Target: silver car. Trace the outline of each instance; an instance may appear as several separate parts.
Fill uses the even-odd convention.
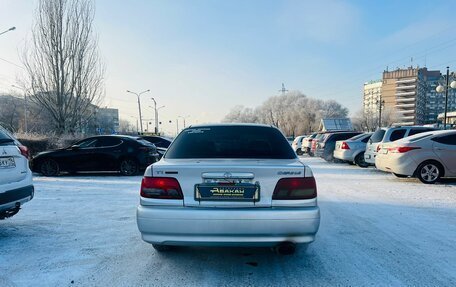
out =
[[[456,130],[448,130],[446,131],[433,131],[420,134],[405,138],[396,142],[384,145],[377,155],[376,162],[377,168],[383,171],[390,172],[399,177],[415,176],[424,183],[434,183],[442,177],[456,177]]]
[[[371,138],[372,133],[364,133],[353,137],[347,140],[340,141],[336,141],[334,153],[333,152],[334,158],[345,161],[354,163],[361,167],[367,167],[368,165],[364,160],[364,154],[366,147],[367,141]]]
[[[317,192],[315,180],[311,169],[300,161],[280,131],[274,127],[265,125],[227,124],[229,125],[208,125],[192,126],[183,130],[171,145],[161,160],[147,168],[141,186],[140,204],[137,209],[137,224],[143,240],[152,244],[159,251],[165,250],[174,245],[231,246],[264,246],[275,247],[285,253],[294,251],[296,243],[305,245],[314,241],[320,222],[320,212],[317,203]]]

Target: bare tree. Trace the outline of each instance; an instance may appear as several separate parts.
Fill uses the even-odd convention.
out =
[[[254,122],[268,124],[276,126],[288,135],[296,135],[309,133],[318,129],[321,118],[346,117],[348,113],[347,109],[335,101],[324,101],[310,98],[298,91],[292,91],[286,94],[278,96],[273,96],[269,98],[255,109],[246,108],[242,106],[236,106],[227,114],[223,120],[225,122]]]
[[[35,21],[32,31],[31,43],[25,49],[22,60],[26,68],[26,75],[22,85],[31,93],[30,99],[40,105],[49,113],[56,133],[60,134],[69,132],[73,133],[79,123],[83,122],[95,110],[92,105],[97,104],[103,94],[103,83],[104,67],[101,62],[98,52],[98,42],[93,30],[93,22],[95,10],[92,0],[39,0]]]

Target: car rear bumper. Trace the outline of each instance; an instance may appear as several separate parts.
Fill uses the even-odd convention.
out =
[[[353,152],[352,150],[348,150],[336,149],[333,154],[335,158],[346,161],[353,161],[354,159]]]
[[[375,165],[377,169],[387,172],[391,172],[397,174],[411,176],[413,175],[418,165],[411,157],[407,156],[392,154],[378,154],[375,161]]]
[[[29,201],[33,198],[34,194],[34,187],[33,185],[29,185],[24,187],[15,189],[0,193],[0,211],[4,211],[16,208],[19,204],[19,206]]]
[[[318,207],[280,208],[260,208],[238,209],[175,207],[139,206],[137,210],[137,224],[143,240],[150,243],[169,245],[230,246],[274,246],[281,242],[288,241],[296,243],[309,243],[313,241],[318,230],[320,221],[320,212]]]

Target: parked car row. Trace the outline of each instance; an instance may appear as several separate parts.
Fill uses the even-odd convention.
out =
[[[363,133],[347,131],[332,131],[316,133],[307,137],[303,137],[298,141],[302,143],[300,150],[312,156],[317,156],[329,161],[342,161],[356,164],[361,167],[366,167],[373,165],[380,170],[393,173],[398,177],[417,177],[424,183],[434,183],[443,177],[456,177],[456,130],[441,131],[431,127],[415,126],[397,126],[399,127],[381,128],[373,133]]]

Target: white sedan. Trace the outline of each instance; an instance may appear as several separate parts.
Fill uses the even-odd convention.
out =
[[[297,244],[307,244],[313,242],[319,228],[320,212],[317,203],[317,192],[315,180],[311,169],[300,161],[280,131],[272,126],[247,124],[192,126],[182,131],[173,142],[161,160],[147,168],[142,181],[139,205],[137,209],[137,224],[143,240],[152,244],[159,252],[175,245],[232,246],[265,246],[276,247],[279,253],[293,253]]]
[[[375,163],[377,168],[383,171],[391,172],[400,177],[415,176],[423,182],[429,184],[434,183],[442,177],[456,177],[456,130],[447,130],[443,131],[435,131],[418,134],[392,143],[383,145],[377,156]]]

